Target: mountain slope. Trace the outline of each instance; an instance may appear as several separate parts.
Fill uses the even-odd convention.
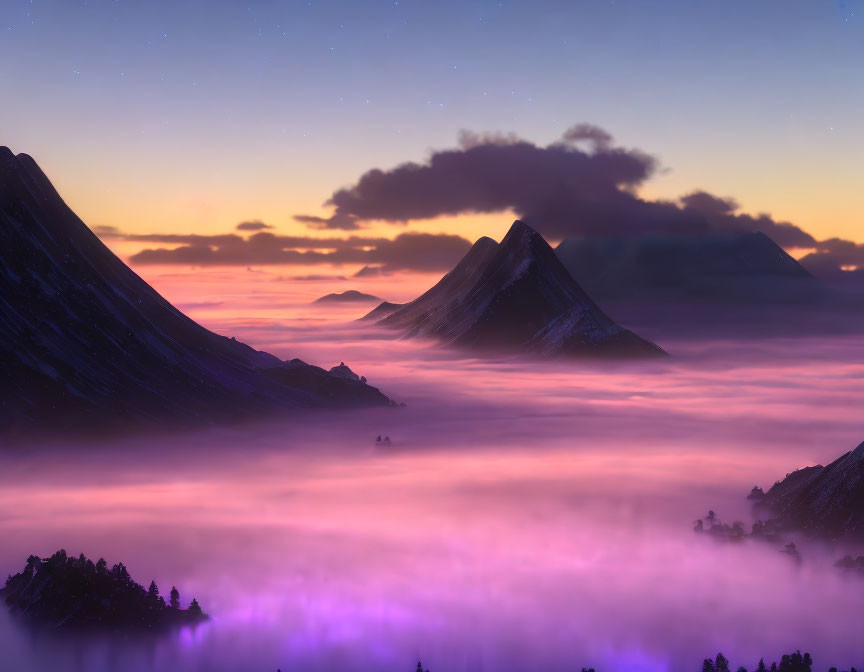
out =
[[[664,354],[661,349],[618,325],[604,314],[568,273],[544,239],[523,222],[516,221],[500,244],[488,238],[478,240],[456,267],[423,295],[381,320],[379,325],[401,330],[406,337],[424,336],[438,339],[449,345],[481,351],[513,351],[551,357],[568,356],[648,356]]]
[[[360,318],[359,321],[376,321],[382,319],[403,307],[406,304],[400,304],[384,301],[372,310]]]
[[[342,379],[333,383],[339,388],[328,397],[319,394],[321,369],[303,364],[288,386],[261,372],[282,365],[280,359],[208,331],[181,313],[116,257],[65,204],[33,159],[1,147],[0,152],[0,394],[0,426],[37,426],[49,420],[55,428],[72,425],[83,427],[164,421],[184,424],[245,417],[295,407],[374,405],[391,403],[377,389]]]
[[[830,539],[845,539],[864,541],[864,442],[852,451],[845,454],[827,466],[808,467],[788,474],[784,480],[775,484],[766,494],[760,505],[766,507],[783,527]]]

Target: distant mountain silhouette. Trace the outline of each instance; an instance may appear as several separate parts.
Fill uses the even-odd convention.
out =
[[[590,295],[642,333],[664,341],[690,337],[731,338],[820,334],[856,333],[864,329],[864,303],[815,277],[763,233],[731,233],[700,236],[648,236],[640,238],[567,238],[557,247],[556,253],[565,266]]]
[[[864,541],[864,442],[852,451],[845,454],[827,466],[820,465],[801,469],[791,473],[767,491],[758,506],[765,509],[775,516],[776,522],[786,529],[801,531],[816,537]]]
[[[380,302],[381,298],[373,295],[360,292],[356,290],[347,290],[340,293],[331,293],[316,299],[313,303],[317,304],[340,303],[363,303]]]
[[[300,407],[387,405],[392,402],[374,388],[295,360],[289,364],[234,340],[211,333],[181,313],[125,265],[70,210],[31,157],[1,147],[0,152],[0,428],[38,427],[59,430],[72,426],[87,429],[161,423],[196,424],[243,418]]]
[[[665,354],[661,349],[618,325],[603,313],[569,274],[544,239],[530,227],[517,220],[500,244],[488,238],[479,239],[455,268],[423,295],[380,320],[377,324],[402,331],[405,337],[431,337],[453,346],[484,352],[507,351],[550,357],[575,356],[653,356]]]
[[[763,233],[746,233],[699,236],[650,236],[639,238],[566,238],[556,249],[556,253],[570,273],[586,290],[599,299],[667,298],[672,300],[738,304],[743,303],[803,304],[823,300],[830,291],[793,258]]]
[[[405,304],[394,303],[386,301],[384,301],[371,311],[359,319],[365,321],[379,320],[384,318],[403,307]]]

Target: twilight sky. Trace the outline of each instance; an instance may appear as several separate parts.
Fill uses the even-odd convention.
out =
[[[644,198],[674,198],[698,188],[736,199],[746,213],[770,212],[776,219],[794,222],[819,239],[837,236],[863,242],[864,196],[859,180],[864,168],[864,4],[861,0],[587,1],[429,1],[297,2],[0,0],[0,143],[34,156],[73,208],[91,226],[113,226],[132,233],[226,233],[240,221],[264,220],[280,234],[310,234],[294,214],[332,215],[323,202],[371,168],[390,169],[406,161],[424,161],[431,151],[456,147],[460,130],[511,132],[544,148],[579,121],[597,124],[612,133],[618,146],[643,150],[659,159],[660,169],[637,188]],[[413,222],[410,230],[500,236],[511,221],[506,215],[486,214]],[[392,237],[404,229],[374,221],[364,234]]]

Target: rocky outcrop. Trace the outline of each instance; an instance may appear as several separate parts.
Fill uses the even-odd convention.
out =
[[[360,381],[361,377],[352,371],[343,361],[337,366],[332,367],[329,371],[330,374],[349,380]],[[365,377],[362,380],[365,384]]]

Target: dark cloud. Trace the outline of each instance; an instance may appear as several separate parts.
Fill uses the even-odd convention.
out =
[[[680,202],[684,213],[703,218],[709,229],[715,232],[733,231],[760,232],[766,234],[782,247],[791,248],[807,248],[812,247],[817,243],[812,236],[793,224],[775,220],[769,214],[760,214],[756,216],[736,212],[740,207],[733,198],[721,198],[703,191],[696,191],[681,197]]]
[[[721,198],[703,191],[696,191],[680,198],[682,206],[694,212],[697,212],[706,216],[726,216],[734,212],[739,206],[735,200],[728,198]]]
[[[327,204],[336,207],[336,216],[401,221],[472,212],[495,212],[515,208],[525,214],[543,207],[561,190],[584,199],[621,188],[638,186],[654,172],[656,162],[645,154],[620,150],[591,153],[563,145],[541,148],[524,141],[499,141],[488,137],[486,142],[457,149],[434,152],[427,164],[406,163],[390,171],[372,170],[363,175],[355,186],[335,192]]]
[[[825,277],[850,267],[864,268],[864,246],[835,238],[820,242],[792,223],[775,220],[770,214],[743,214],[735,200],[698,190],[673,201],[643,199],[635,191],[658,171],[657,159],[639,150],[616,147],[612,136],[604,128],[580,123],[567,129],[558,141],[542,148],[512,134],[461,132],[457,148],[434,151],[424,163],[405,163],[389,170],[370,169],[352,186],[336,190],[326,204],[334,208],[332,217],[298,214],[295,219],[312,229],[352,231],[361,228],[366,220],[381,220],[396,224],[444,215],[513,211],[553,242],[573,235],[627,238],[649,235],[696,236],[720,233],[763,232],[784,248],[814,249],[801,261],[812,273]],[[279,236],[264,230],[268,225],[256,220],[239,223],[237,229],[254,235],[203,235],[123,234],[110,225],[94,229],[101,237],[170,245],[172,249],[145,249],[133,257],[133,262],[209,265],[352,263],[364,264],[360,277],[390,272],[396,269],[443,270],[450,268],[468,247],[468,241],[458,236],[405,233],[392,240],[357,236],[318,239],[305,236]]]
[[[813,257],[824,256],[830,256],[839,266],[858,267],[864,267],[864,245],[850,241],[837,238],[833,238],[818,242],[816,253],[807,256]]]
[[[352,236],[344,238],[316,238],[300,236],[280,236],[267,232],[258,232],[246,238],[232,234],[211,236],[158,234],[121,236],[126,240],[174,244],[178,247],[145,249],[130,257],[132,262],[140,264],[177,264],[211,266],[215,265],[362,264],[379,268],[385,273],[401,270],[437,271],[448,270],[463,256],[470,246],[470,241],[455,235],[406,232],[393,239]]]
[[[639,150],[615,147],[612,136],[602,128],[584,123],[569,128],[559,141],[543,148],[512,135],[462,132],[456,149],[434,151],[425,163],[406,163],[389,170],[372,169],[363,174],[355,185],[335,191],[326,204],[336,209],[331,219],[301,215],[296,219],[316,228],[356,228],[366,220],[384,220],[392,223],[465,213],[486,213],[512,210],[551,240],[574,235],[628,237],[646,235],[699,235],[721,232],[763,232],[785,247],[807,247],[816,243],[810,235],[790,223],[776,221],[767,214],[754,216],[739,213],[736,202],[700,191],[684,196],[679,202],[646,200],[637,196],[634,190],[658,172],[657,159]]]
[[[591,124],[581,123],[573,126],[566,130],[562,136],[561,141],[566,144],[574,144],[583,141],[589,141],[597,151],[608,149],[613,144],[613,136],[602,128]]]
[[[325,218],[312,215],[295,215],[294,218],[298,222],[306,224],[309,228],[321,230],[355,230],[361,228],[356,217],[337,213],[329,218]]]
[[[382,266],[373,266],[365,265],[355,273],[354,273],[352,277],[358,278],[377,277],[387,274],[386,273]]]
[[[341,275],[315,274],[306,274],[308,275],[280,276],[274,280],[279,281],[283,281],[287,280],[296,281],[338,281],[347,280],[347,276]]]
[[[122,234],[117,227],[108,225],[97,225],[92,227],[92,231],[101,238],[106,239],[110,239],[122,237]]]
[[[851,241],[835,238],[822,241],[815,245],[815,250],[800,259],[800,263],[814,275],[830,281],[847,282],[853,279],[859,283],[864,276],[864,244],[859,244]]]
[[[235,229],[239,231],[260,231],[275,228],[259,220],[243,221],[236,225]]]

